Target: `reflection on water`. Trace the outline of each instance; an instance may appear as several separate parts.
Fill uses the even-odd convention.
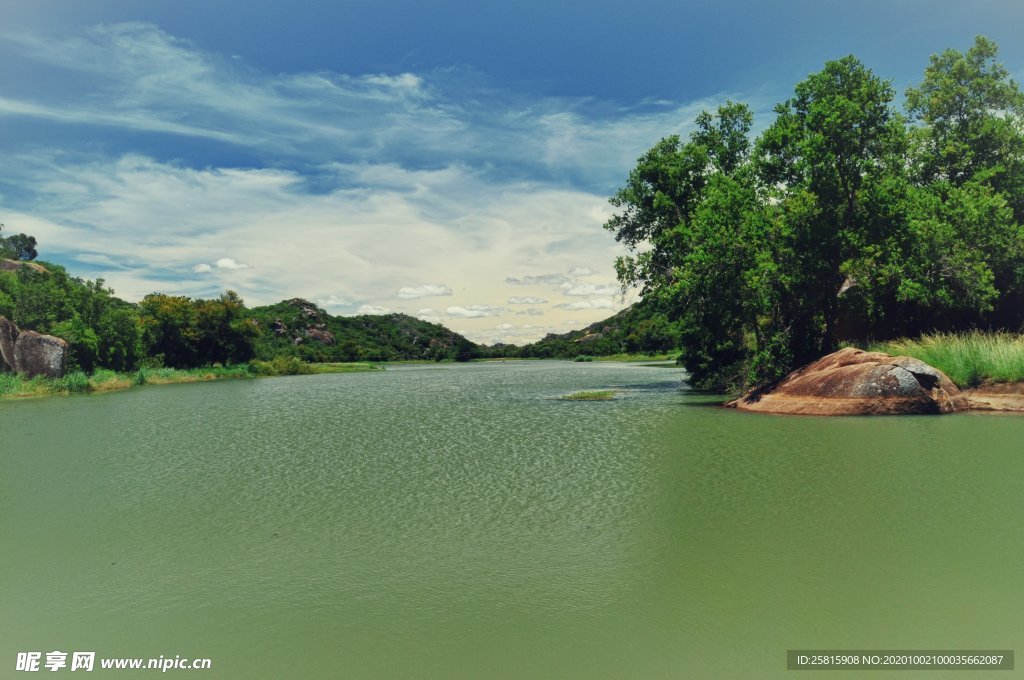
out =
[[[0,404],[0,544],[5,548],[0,567],[0,659],[12,662],[17,650],[95,650],[99,656],[210,656],[217,678],[575,678],[784,677],[786,648],[1023,648],[1024,550],[1024,419],[969,416],[830,419],[746,414],[706,406],[719,400],[683,390],[678,369],[594,363],[513,363],[400,367],[373,373],[143,388],[125,393]],[[596,388],[618,391],[611,402],[565,402],[552,397]]]

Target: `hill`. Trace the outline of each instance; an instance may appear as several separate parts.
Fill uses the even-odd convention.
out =
[[[309,301],[298,297],[275,304],[247,309],[246,317],[255,321],[260,330],[255,341],[256,358],[269,359],[281,355],[292,354],[308,361],[328,362],[345,361],[437,360],[449,359],[466,360],[487,354],[486,349],[441,325],[424,321],[405,314],[369,315],[350,317],[333,316]]]
[[[541,340],[517,349],[516,355],[521,357],[570,359],[580,355],[603,356],[622,353],[657,352],[670,351],[677,348],[680,331],[677,323],[671,322],[655,303],[642,300],[637,303],[604,320],[589,325],[582,329],[560,334],[549,334]]]

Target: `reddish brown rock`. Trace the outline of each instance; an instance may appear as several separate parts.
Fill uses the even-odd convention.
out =
[[[51,378],[59,378],[64,375],[67,363],[67,343],[63,339],[30,331],[23,331],[17,337],[14,350],[14,366],[17,372],[26,374],[29,378],[39,375]]]
[[[15,343],[20,331],[16,325],[5,317],[0,316],[0,371],[14,372],[14,353]]]
[[[970,403],[970,408],[976,410],[997,411],[1024,412],[1024,383],[1020,382],[1013,383],[998,383],[986,384],[964,391]]]
[[[726,405],[744,410],[788,414],[825,415],[912,414],[948,413],[970,409],[967,397],[940,371],[916,359],[847,348],[822,358],[792,372],[776,385],[753,391]]]

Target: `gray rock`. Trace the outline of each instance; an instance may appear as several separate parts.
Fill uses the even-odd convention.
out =
[[[14,367],[17,372],[26,374],[29,378],[39,375],[51,378],[59,378],[63,376],[66,370],[68,345],[64,340],[53,336],[44,335],[31,331],[23,331],[17,337],[14,348]]]

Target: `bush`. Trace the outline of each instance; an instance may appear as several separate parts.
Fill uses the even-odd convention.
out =
[[[985,381],[1000,382],[1014,382],[1024,380],[1024,336],[1005,332],[988,333],[975,330],[967,333],[940,333],[926,334],[915,340],[906,339],[876,344],[871,349],[891,354],[912,356],[942,371],[957,385],[963,387],[975,386]]]

